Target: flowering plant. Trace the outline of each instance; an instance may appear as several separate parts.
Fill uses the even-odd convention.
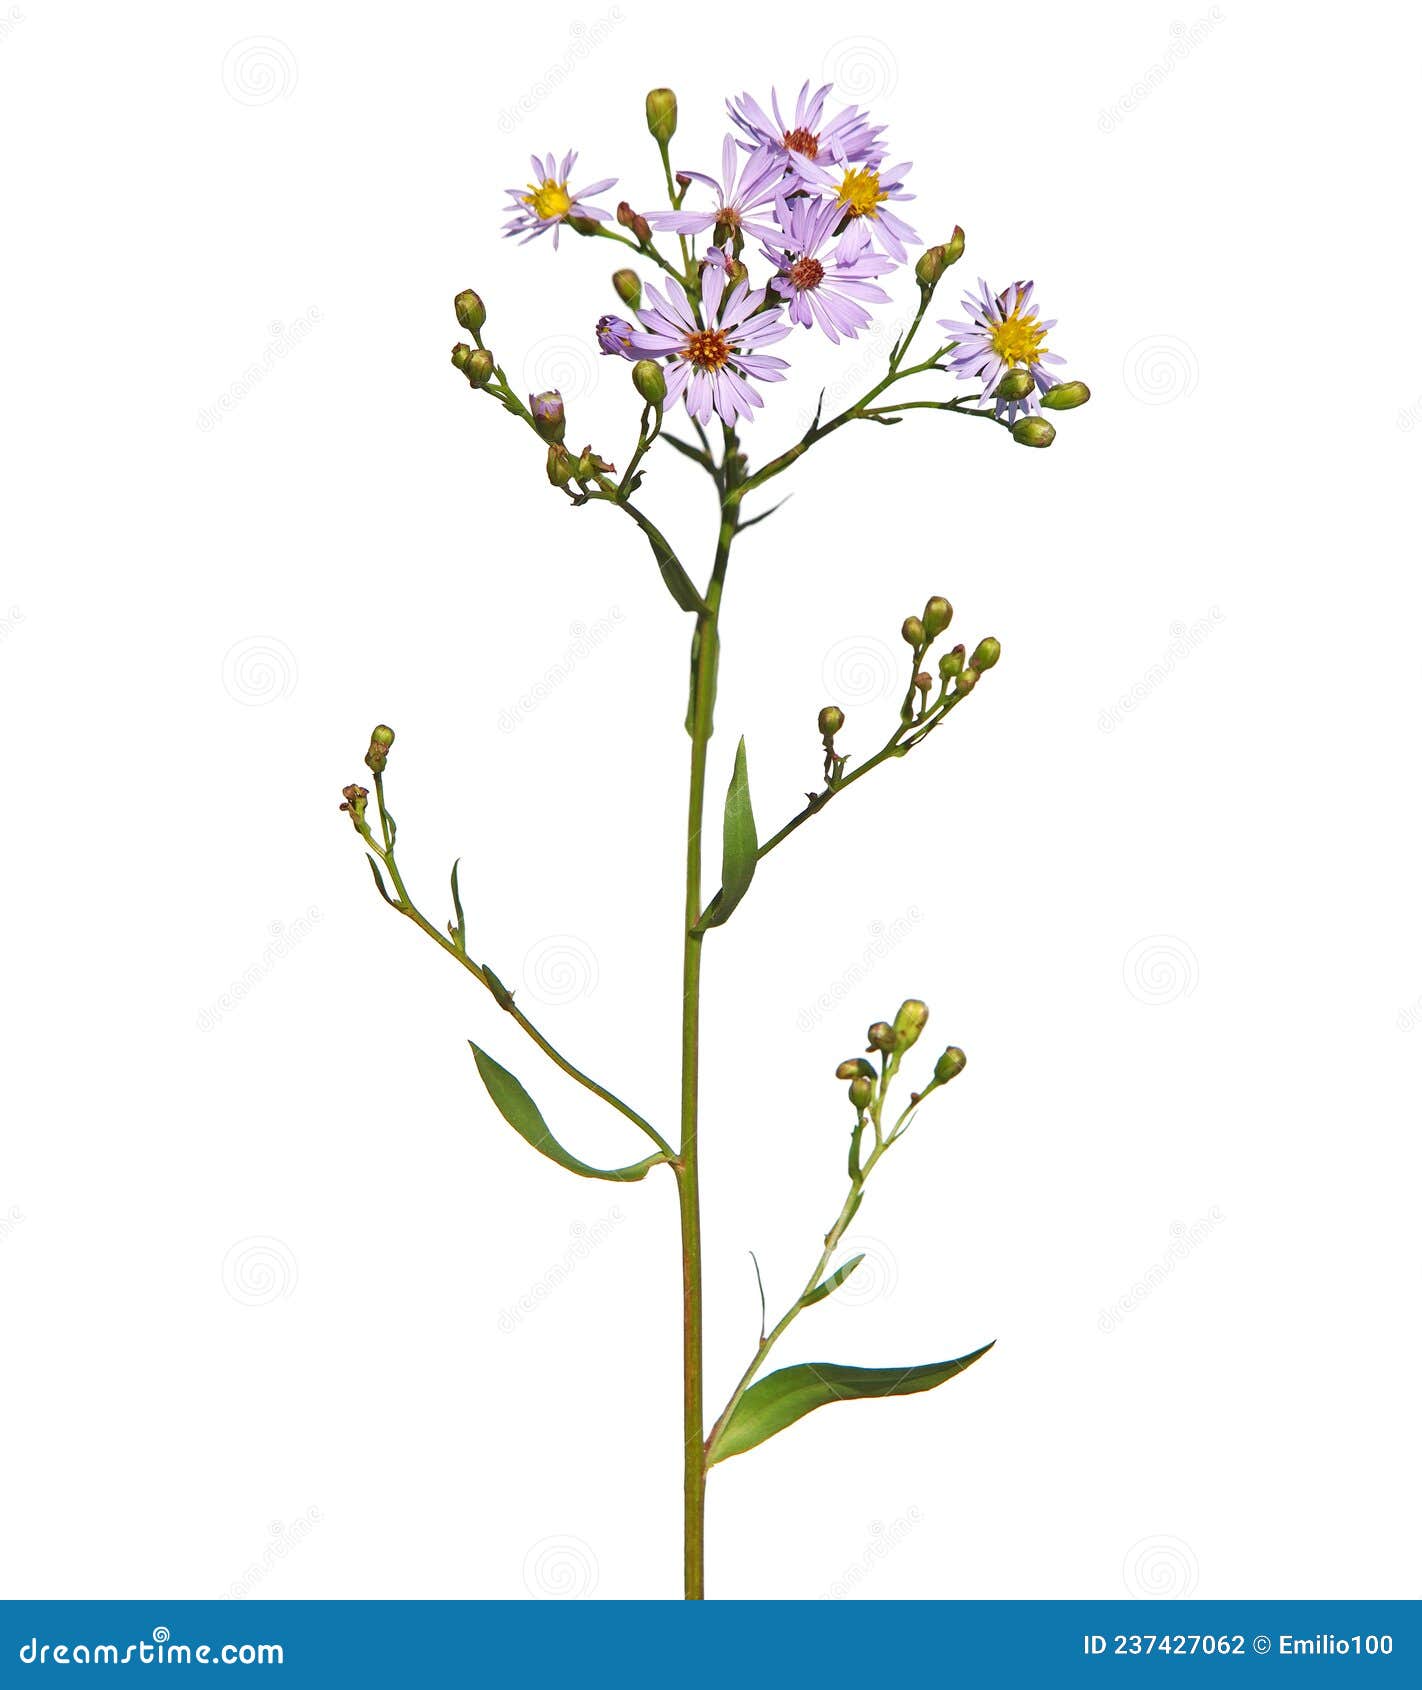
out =
[[[965,320],[939,319],[930,351],[910,361],[942,276],[964,253],[963,230],[921,252],[912,268],[918,307],[891,349],[882,375],[857,402],[825,419],[821,400],[798,442],[754,468],[739,436],[793,369],[795,336],[820,332],[835,346],[857,339],[892,297],[886,286],[923,242],[901,215],[910,165],[889,163],[883,127],[853,105],[830,110],[832,89],[804,86],[790,112],[773,93],[768,111],[748,94],[730,101],[719,175],[673,169],[670,148],[677,126],[677,99],[665,88],[647,95],[647,125],[659,151],[665,204],[644,211],[598,204],[614,179],[573,187],[577,155],[533,157],[531,182],[511,190],[506,234],[530,241],[566,234],[621,243],[656,279],[624,266],[611,279],[627,318],[608,314],[591,331],[604,355],[625,360],[641,407],[636,441],[621,473],[593,447],[569,448],[564,400],[555,390],[521,398],[485,343],[486,307],[472,290],[456,296],[456,317],[470,339],[455,346],[452,361],[474,390],[490,395],[544,443],[548,482],[576,508],[606,504],[640,529],[675,604],[693,619],[687,728],[691,741],[686,839],[680,1113],[676,1133],[667,1132],[552,1047],[487,962],[475,959],[455,868],[450,877],[454,920],[439,926],[412,901],[401,874],[383,780],[394,732],[377,726],[366,757],[375,792],[351,784],[344,800],[382,897],[459,963],[552,1063],[622,1116],[650,1142],[652,1152],[619,1168],[592,1168],[561,1145],[522,1083],[479,1045],[471,1045],[478,1075],[505,1121],[543,1155],[581,1177],[632,1183],[666,1165],[678,1196],[682,1240],[685,1595],[704,1595],[704,1508],[708,1472],[830,1402],[924,1392],[965,1371],[990,1344],[951,1359],[889,1368],[806,1362],[763,1373],[769,1353],[796,1318],[843,1286],[864,1258],[835,1259],[875,1167],[906,1134],[920,1107],[964,1070],[965,1054],[949,1044],[902,1099],[906,1070],[929,1016],[917,998],[868,1029],[866,1054],[845,1059],[847,1194],[803,1287],[767,1331],[707,1431],[704,1413],[698,1079],[701,957],[708,934],[726,923],[749,891],[758,863],[859,780],[924,743],[972,692],[1001,655],[997,639],[953,645],[931,670],[924,665],[954,617],[948,599],[936,594],[901,626],[908,653],[902,702],[880,749],[856,761],[839,746],[845,712],[831,700],[817,714],[821,784],[778,830],[764,836],[753,815],[744,738],[736,749],[722,816],[721,887],[705,895],[701,838],[720,649],[719,619],[735,539],[778,507],[750,514],[750,501],[820,442],[852,422],[896,425],[908,411],[933,410],[987,420],[1027,447],[1049,447],[1055,431],[1045,412],[1070,411],[1090,398],[1083,382],[1060,382],[1030,281],[979,289],[962,301]],[[690,459],[712,480],[720,513],[710,579],[698,586],[675,547],[635,501],[656,446]],[[972,390],[899,398],[901,382],[947,375]],[[689,436],[667,426],[684,408]]]

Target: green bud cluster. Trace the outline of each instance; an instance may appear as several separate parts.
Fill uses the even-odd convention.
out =
[[[389,750],[395,738],[394,731],[382,723],[372,730],[369,748],[364,759],[367,767],[377,774],[381,774],[386,767]]]

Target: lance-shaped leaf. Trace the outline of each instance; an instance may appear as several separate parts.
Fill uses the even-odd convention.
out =
[[[800,1306],[806,1308],[827,1297],[845,1281],[865,1259],[862,1253],[855,1256],[819,1283],[803,1300]]]
[[[722,889],[703,919],[703,926],[709,928],[722,924],[728,919],[749,887],[756,867],[758,845],[749,789],[745,743],[743,736],[738,745],[731,782],[728,788],[723,819],[723,844]]]
[[[829,1403],[867,1398],[903,1396],[931,1389],[962,1373],[993,1346],[989,1344],[963,1357],[951,1361],[901,1368],[863,1368],[830,1363],[806,1363],[782,1369],[753,1384],[745,1393],[709,1453],[708,1464],[716,1463],[755,1447],[808,1413]]]
[[[538,1108],[517,1079],[474,1043],[469,1041],[480,1076],[498,1110],[519,1135],[542,1154],[566,1169],[583,1177],[622,1182],[642,1180],[651,1168],[668,1159],[661,1152],[628,1167],[608,1170],[589,1166],[572,1155],[551,1135]]]

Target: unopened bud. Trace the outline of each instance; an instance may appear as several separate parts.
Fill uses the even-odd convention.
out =
[[[923,627],[929,639],[934,639],[946,629],[951,621],[953,613],[952,606],[946,598],[941,596],[933,596],[926,604],[922,619]]]
[[[926,633],[924,624],[917,616],[910,616],[903,622],[901,630],[902,636],[905,642],[916,648],[926,645]]]
[[[641,244],[647,244],[651,238],[651,228],[645,217],[633,210],[628,202],[624,200],[616,208],[616,220],[620,225],[630,230]]]
[[[632,372],[633,382],[637,392],[647,404],[659,407],[664,403],[667,393],[666,379],[662,366],[653,360],[643,359],[635,363]]]
[[[964,232],[960,226],[955,226],[949,241],[945,243],[944,252],[945,267],[955,263],[962,257],[965,247],[965,237]]]
[[[906,1051],[915,1043],[926,1025],[929,1015],[928,1007],[921,1000],[906,1000],[901,1006],[893,1025],[892,1032],[894,1049],[900,1052]]]
[[[868,1048],[886,1053],[893,1048],[894,1036],[893,1029],[886,1023],[881,1021],[873,1024],[869,1027],[867,1034]]]
[[[555,487],[564,488],[573,477],[573,464],[566,447],[557,442],[549,445],[546,468],[548,480]]]
[[[1000,642],[994,637],[986,637],[976,646],[970,662],[970,667],[979,673],[991,668],[998,662],[1001,652]]]
[[[843,711],[838,706],[828,705],[819,710],[817,721],[819,731],[825,740],[831,740],[842,729],[845,719]]]
[[[655,140],[663,146],[670,142],[676,132],[678,116],[677,99],[675,93],[667,88],[655,88],[646,95],[646,118],[649,131]]]
[[[463,365],[463,371],[473,388],[481,388],[487,385],[494,373],[495,363],[492,353],[482,348],[473,351]]]
[[[351,784],[342,789],[344,801],[339,807],[341,811],[352,816],[353,824],[358,828],[363,825],[367,801],[369,796],[368,789],[356,784]]]
[[[454,302],[455,313],[460,326],[472,335],[477,336],[486,322],[487,314],[483,301],[477,293],[466,289],[456,296]]]
[[[917,262],[915,269],[916,278],[921,288],[931,292],[941,277],[946,267],[944,245],[936,245],[926,249]]]
[[[395,736],[393,730],[382,724],[372,730],[370,743],[365,759],[366,765],[376,774],[382,773],[386,766],[388,753]]]
[[[623,318],[609,314],[600,318],[595,327],[595,338],[603,355],[632,357],[631,335],[635,332],[632,325]]]
[[[1019,419],[1011,428],[1012,437],[1017,443],[1032,447],[1043,448],[1050,446],[1055,437],[1055,429],[1049,420],[1037,415],[1029,415]]]
[[[945,683],[960,675],[966,664],[966,654],[965,647],[959,644],[941,658],[939,664],[939,676]]]
[[[456,369],[464,370],[473,353],[474,349],[465,343],[458,343],[452,348],[451,359],[452,363]]]
[[[843,1080],[851,1080],[861,1076],[873,1079],[875,1071],[872,1065],[862,1058],[854,1058],[841,1062],[836,1071],[836,1078]]]
[[[961,1073],[966,1064],[966,1054],[957,1046],[949,1046],[938,1059],[934,1072],[935,1081],[940,1084],[945,1084]]]
[[[601,226],[598,220],[585,217],[568,217],[566,221],[567,226],[580,236],[595,236],[601,234]]]
[[[630,269],[623,268],[613,273],[612,280],[613,286],[621,301],[635,310],[640,305],[642,294],[642,287],[639,276]]]
[[[1048,389],[1042,396],[1041,403],[1044,408],[1054,410],[1067,410],[1075,408],[1088,402],[1091,396],[1089,387],[1081,381],[1072,381],[1058,384]]]
[[[921,671],[914,676],[913,686],[926,696],[932,684],[932,679],[929,673],[925,671]]]
[[[870,1106],[873,1096],[873,1080],[864,1076],[859,1076],[852,1081],[849,1087],[850,1100],[855,1109],[861,1113]]]
[[[550,443],[561,442],[564,438],[566,423],[564,404],[561,394],[556,389],[530,396],[529,406],[535,428],[541,438]]]
[[[1035,382],[1029,369],[1022,368],[1013,368],[1005,374],[994,390],[993,396],[1000,399],[1016,402],[1026,398],[1035,390]]]
[[[966,694],[972,690],[978,682],[979,676],[978,671],[971,667],[965,667],[957,679],[956,691],[961,694]]]

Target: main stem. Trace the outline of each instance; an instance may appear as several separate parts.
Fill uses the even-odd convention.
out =
[[[718,616],[729,552],[737,527],[735,507],[724,506],[713,573],[694,639],[688,726],[691,737],[683,946],[681,1113],[681,1151],[676,1165],[682,1238],[684,1431],[684,1592],[686,1599],[704,1599],[706,1453],[703,1402],[703,1311],[698,1142],[700,979],[703,934],[696,930],[702,914],[702,837],[708,746],[712,732],[719,647]]]

